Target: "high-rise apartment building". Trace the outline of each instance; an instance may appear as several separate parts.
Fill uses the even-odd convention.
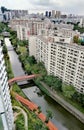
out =
[[[45,14],[46,17],[50,16],[48,15],[48,11],[46,11]]]
[[[29,30],[28,26],[22,25],[16,25],[17,34],[17,38],[21,40],[28,40],[29,34],[30,36],[30,28]]]
[[[51,11],[49,11],[49,17],[51,17]]]
[[[58,18],[62,17],[61,16],[61,11],[56,11],[55,17]]]
[[[84,18],[81,18],[80,21],[79,25],[80,27],[84,27]]]
[[[43,29],[45,25],[43,20],[39,19],[35,19],[37,18],[33,19],[35,18],[31,19],[26,19],[28,20],[23,19],[19,19],[11,20],[10,26],[11,24],[12,29],[17,31],[17,37],[21,40],[28,40],[29,35],[37,35],[40,29]]]
[[[0,128],[3,130],[12,130],[13,126],[13,113],[11,103],[9,91],[9,88],[7,80],[7,73],[6,73],[4,61],[2,51],[1,44],[0,47]],[[2,119],[2,123],[1,121]]]
[[[29,51],[31,55],[33,54],[37,60],[38,61],[42,61],[44,64],[47,70],[48,74],[50,74],[56,76],[57,76],[65,82],[72,85],[80,92],[84,93],[84,47],[82,46],[76,45],[78,44],[73,44],[70,39],[70,38],[59,37],[55,36],[43,36],[41,35],[36,37],[36,41],[34,42],[33,40],[29,42],[29,46],[32,46],[31,42],[33,41],[33,46],[36,46],[36,48],[34,47],[36,50],[36,54],[32,53],[32,50],[29,50]],[[32,48],[30,47],[29,47],[30,49]]]
[[[55,10],[52,10],[52,17],[55,17]]]

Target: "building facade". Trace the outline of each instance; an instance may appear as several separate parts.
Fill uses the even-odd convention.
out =
[[[28,26],[22,25],[16,25],[17,34],[17,38],[20,40],[28,40],[28,38],[30,34],[30,28],[29,30]]]
[[[56,11],[55,17],[57,18],[61,18],[61,11]]]
[[[0,119],[2,120],[2,124],[0,126],[1,129],[3,126],[3,130],[12,130],[13,126],[13,113],[11,103],[9,91],[9,88],[7,80],[7,74],[5,69],[5,65],[3,57],[1,45],[0,48]]]
[[[13,30],[17,31],[17,36],[19,39],[20,40],[24,40],[22,39],[27,40],[29,36],[30,35],[37,35],[39,31],[39,29],[45,28],[43,27],[45,26],[43,20],[39,19],[26,19],[28,20],[22,19],[13,19],[15,20],[11,20],[10,24]]]
[[[36,47],[36,57],[37,61],[42,61],[44,64],[47,70],[48,74],[52,75],[57,76],[65,82],[74,86],[79,92],[84,93],[84,47],[80,46],[76,44],[71,43],[71,42],[70,38],[56,37],[38,36],[36,38],[35,44],[33,44],[33,46],[35,45]],[[31,44],[29,41],[29,46],[31,46]],[[31,54],[32,56],[32,51]]]

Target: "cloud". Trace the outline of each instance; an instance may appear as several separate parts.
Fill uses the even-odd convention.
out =
[[[52,9],[51,10],[53,9],[58,10],[65,12],[71,13],[75,13],[78,14],[76,13],[83,14],[84,12],[84,0],[13,0],[15,1],[9,0],[0,0],[0,5],[3,6],[4,6],[11,9],[37,9],[41,10],[40,9],[46,10],[50,9],[48,10]]]
[[[35,1],[31,1],[31,3],[37,6],[44,6],[48,7],[52,6],[53,8],[54,4],[56,5],[59,5],[59,1],[58,3],[59,0],[54,1],[56,0],[33,0]]]
[[[76,14],[80,13],[78,14],[83,14],[84,10],[84,6],[83,8],[84,4],[84,0],[79,0],[81,1],[77,0],[34,0],[32,1],[30,0],[30,2],[33,6],[34,5],[35,8],[40,9],[52,9],[50,10],[54,9],[57,10],[61,10],[61,11],[74,14],[74,13]]]

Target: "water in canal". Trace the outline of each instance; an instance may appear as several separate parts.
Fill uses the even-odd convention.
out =
[[[84,130],[84,125],[78,120],[68,112],[64,109],[57,103],[53,100],[44,94],[41,95],[41,96],[38,94],[42,92],[35,86],[31,87],[22,89],[25,94],[30,100],[34,102],[39,106],[41,106],[41,109],[44,114],[46,114],[46,110],[50,110],[51,111],[53,115],[52,122],[57,126],[59,130]]]
[[[53,116],[52,122],[57,126],[59,130],[84,130],[84,124],[83,124],[68,112],[60,106],[60,105],[50,98],[43,94],[44,95],[40,96],[37,94],[40,90],[35,86],[32,87],[28,88],[21,89],[23,90],[23,91],[27,96],[27,97],[31,99],[31,101],[35,102],[38,106],[41,106],[41,110],[46,114],[46,110],[50,110],[52,112]],[[8,38],[6,38],[5,41],[8,51],[9,50],[8,52],[10,59],[14,75],[15,76],[25,75],[24,74],[24,72],[18,59],[18,57],[14,50],[13,49]]]

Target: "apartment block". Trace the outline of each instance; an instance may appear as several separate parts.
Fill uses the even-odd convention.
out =
[[[28,40],[28,38],[30,34],[30,30],[28,26],[22,25],[16,25],[17,34],[17,38],[20,40]]]
[[[56,11],[55,17],[58,18],[62,17],[61,16],[61,11]]]
[[[54,30],[54,35],[58,35],[64,37],[72,37],[73,38],[75,36],[80,36],[80,32],[76,31],[78,30],[74,31],[70,29],[64,28],[59,28],[58,30]]]
[[[73,44],[70,38],[59,37],[53,36],[43,36],[41,35],[36,37],[36,41],[33,43],[33,47],[35,44],[36,48],[36,52],[35,56],[38,62],[41,61],[43,62],[47,70],[48,74],[50,74],[56,76],[57,76],[65,82],[74,86],[79,92],[84,93],[84,47],[82,46],[76,45],[78,44]],[[31,46],[31,43],[29,43],[29,46]],[[31,54],[32,56],[32,51]]]
[[[36,39],[36,36],[30,36],[29,39],[29,54],[30,56],[34,56],[36,59],[36,41],[35,43]],[[39,50],[38,49],[38,51],[39,51]]]
[[[13,30],[17,31],[17,35],[20,40],[25,39],[23,40],[27,40],[29,35],[37,35],[39,31],[39,29],[41,29],[45,27],[44,22],[40,19],[26,19],[28,20],[22,19],[14,19],[16,20],[11,20],[10,25]]]
[[[52,17],[55,18],[55,10],[52,10]]]
[[[56,23],[55,22],[54,27],[58,29],[64,28],[68,29],[73,30],[74,25],[61,23]]]
[[[7,83],[8,78],[7,80],[7,75],[5,67],[5,65],[3,57],[1,45],[0,48],[0,128],[3,128],[3,130],[12,130],[13,126],[13,114],[11,102],[10,98],[8,82]]]

